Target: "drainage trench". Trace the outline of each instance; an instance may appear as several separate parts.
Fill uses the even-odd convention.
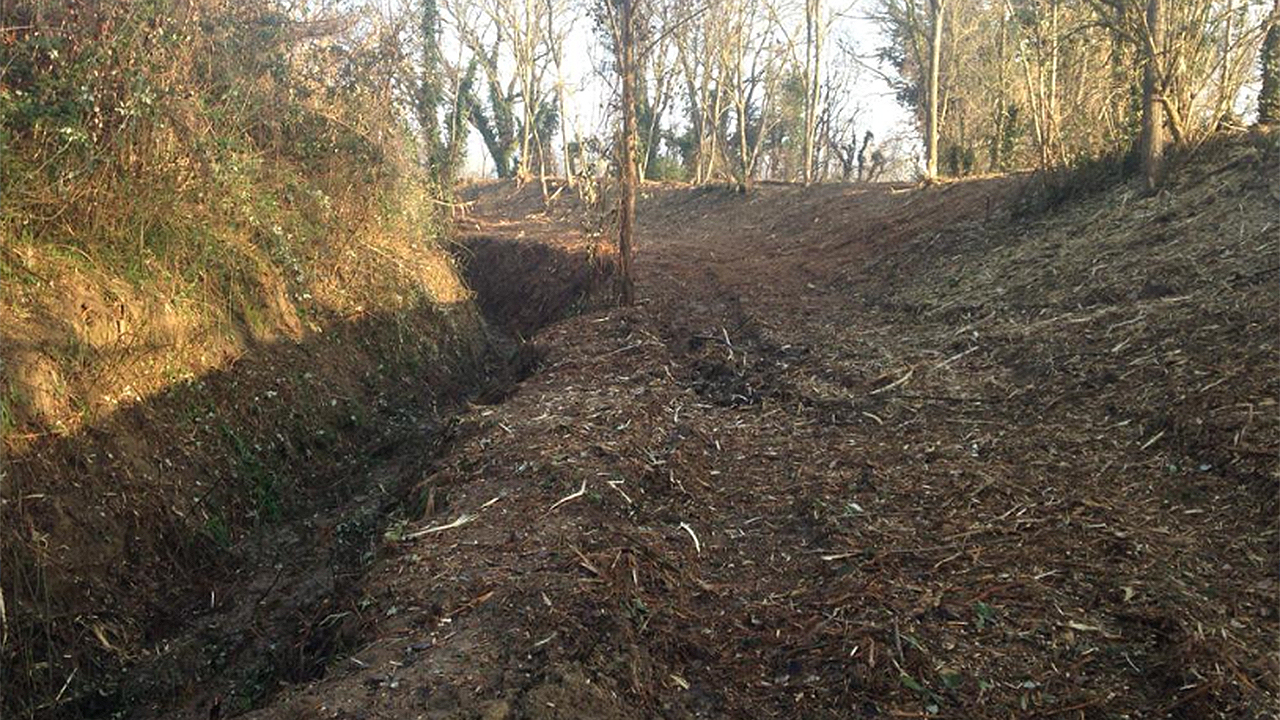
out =
[[[385,539],[395,526],[422,514],[431,475],[451,450],[454,438],[453,416],[469,403],[499,404],[521,381],[535,372],[543,353],[532,339],[542,327],[606,303],[609,273],[586,252],[567,252],[544,244],[475,236],[462,241],[457,258],[487,325],[488,358],[468,382],[461,383],[413,428],[366,446],[363,459],[307,509],[225,551],[232,556],[207,595],[182,611],[183,625],[154,633],[154,644],[165,649],[129,664],[118,673],[108,673],[93,691],[48,713],[48,717],[112,717],[124,712],[140,716],[231,716],[266,705],[287,685],[315,680],[370,639],[374,623],[360,612],[367,573],[390,548]]]

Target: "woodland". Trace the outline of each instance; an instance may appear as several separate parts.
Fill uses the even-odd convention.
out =
[[[899,718],[1230,719],[1273,717],[1280,700],[1280,282],[1280,0],[5,0],[0,3],[0,718],[383,719]]]

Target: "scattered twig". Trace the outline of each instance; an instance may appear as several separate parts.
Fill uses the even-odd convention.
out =
[[[551,506],[547,511],[548,514],[562,505],[585,495],[587,484],[587,482],[584,478],[581,488],[577,491],[560,499]]]
[[[624,482],[620,480],[613,481],[606,481],[606,485],[618,492],[629,505],[634,504],[632,499],[618,486]]]
[[[696,552],[700,555],[701,549],[700,541],[691,526],[684,522],[682,522],[679,527],[689,534],[694,543]]]
[[[901,378],[888,385],[872,391],[868,394],[873,395],[881,393],[902,385],[908,381],[914,375],[914,367],[911,367]]]
[[[975,346],[954,355],[942,362],[934,366],[933,370],[938,370],[947,367],[953,362],[964,357],[980,348],[976,344]]]
[[[51,704],[55,706],[60,703],[66,691],[70,685],[78,670],[79,669],[74,666],[71,672],[55,697]]]
[[[1032,717],[1049,717],[1087,708],[1099,704],[1102,700],[1096,697],[1095,699],[1063,707],[1042,710],[1034,714]]]
[[[1162,429],[1161,431],[1141,445],[1139,449],[1141,450],[1145,450],[1156,442],[1160,439],[1165,435],[1166,431]]]
[[[643,342],[631,344],[597,356],[597,359],[601,359],[642,347],[647,343]]]
[[[841,553],[822,555],[819,558],[824,561],[836,561],[856,556],[860,554],[860,552],[847,552],[845,553]]]
[[[410,540],[436,533],[460,527],[469,523],[476,519],[476,515],[463,514],[453,521],[447,524],[431,527],[405,535],[405,540]]]
[[[579,560],[581,566],[597,577],[603,577],[603,573],[575,546],[571,546],[571,548]]]

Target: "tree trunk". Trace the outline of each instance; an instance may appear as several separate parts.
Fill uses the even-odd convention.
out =
[[[1002,146],[1005,132],[1007,93],[1006,70],[1006,40],[1009,14],[1007,6],[1001,8],[1001,16],[997,46],[997,53],[998,75],[997,82],[998,90],[989,157],[989,169],[994,172],[1003,171],[1004,159],[1002,152]]]
[[[1058,102],[1058,76],[1060,52],[1059,17],[1059,9],[1057,0],[1052,1],[1050,26],[1051,40],[1050,78],[1047,102],[1046,125],[1052,161],[1056,164],[1063,161],[1065,155],[1061,138]]]
[[[527,78],[526,72],[531,76],[533,69],[529,69],[521,74],[522,98],[522,118],[518,165],[516,170],[517,176],[521,184],[531,176],[530,144],[535,118],[536,107],[532,107],[533,97],[530,91],[531,83]]]
[[[1165,146],[1164,109],[1160,96],[1158,61],[1163,45],[1163,0],[1147,0],[1146,19],[1148,38],[1143,80],[1143,110],[1140,148],[1146,189],[1152,193],[1160,186]]]
[[[1219,96],[1215,121],[1216,128],[1221,128],[1231,111],[1233,98],[1231,78],[1231,55],[1233,35],[1233,22],[1235,10],[1234,0],[1227,0],[1224,15],[1224,25],[1221,50],[1222,55],[1218,92]]]
[[[721,143],[720,120],[724,112],[724,93],[718,82],[715,88],[714,101],[712,111],[708,118],[710,150],[708,156],[706,169],[703,174],[704,181],[711,181],[715,176],[717,159],[722,151]],[[728,149],[723,150],[726,154],[725,160],[728,161]],[[728,146],[728,138],[724,138],[724,145]]]
[[[1269,20],[1270,24],[1262,47],[1260,60],[1261,70],[1261,88],[1259,96],[1259,123],[1268,124],[1280,123],[1280,0],[1275,0]]]
[[[740,176],[739,189],[743,192],[750,192],[752,180],[749,162],[749,147],[747,137],[747,123],[746,110],[744,104],[738,103],[738,129]]]
[[[620,303],[625,306],[634,304],[634,284],[631,272],[632,250],[635,218],[637,131],[635,112],[635,60],[633,35],[634,23],[634,10],[632,0],[620,0],[620,26],[618,49],[622,89],[622,132],[619,162],[620,171],[619,226],[619,287]]]
[[[557,66],[557,88],[559,107],[559,118],[562,158],[562,166],[561,170],[567,183],[570,187],[575,186],[576,180],[571,170],[571,162],[567,127],[564,83],[559,66]]]
[[[873,134],[871,130],[867,130],[864,135],[860,149],[857,152],[857,178],[858,182],[862,182],[867,179],[866,170],[867,151],[870,143],[873,138]],[[853,137],[853,145],[857,145],[856,131]]]
[[[938,176],[938,143],[939,85],[941,50],[943,31],[943,10],[944,0],[930,0],[932,26],[931,30],[928,87],[926,144],[926,176],[930,181]]]
[[[421,76],[417,101],[417,113],[422,134],[424,155],[433,174],[446,185],[452,182],[445,159],[437,113],[443,97],[442,81],[443,75],[443,63],[439,48],[440,22],[435,0],[424,0],[421,4],[422,60]]]
[[[803,153],[802,181],[806,186],[813,182],[819,94],[821,53],[822,47],[821,0],[806,0],[805,19],[806,36],[805,41],[805,81]]]
[[[566,96],[563,69],[563,51],[565,36],[557,32],[554,0],[547,0],[546,12],[547,24],[546,34],[552,54],[552,60],[555,66],[559,132],[561,144],[561,171],[568,186],[573,187],[576,179],[571,171],[571,163],[566,113]]]

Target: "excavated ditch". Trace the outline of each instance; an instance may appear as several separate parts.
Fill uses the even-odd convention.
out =
[[[519,382],[535,372],[543,353],[529,338],[546,325],[594,304],[607,276],[591,258],[493,238],[471,238],[459,247],[458,259],[485,319],[483,358],[447,378],[436,368],[420,381],[440,386],[422,398],[403,398],[421,407],[405,408],[387,432],[361,433],[359,426],[337,430],[336,444],[349,432],[355,458],[326,474],[276,481],[306,490],[308,497],[297,499],[295,509],[231,545],[207,548],[194,562],[208,569],[190,581],[175,577],[169,610],[153,615],[147,629],[146,651],[100,662],[56,702],[33,708],[35,717],[230,717],[266,704],[281,687],[322,678],[330,666],[367,640],[371,625],[362,579],[383,554],[398,525],[445,508],[448,499],[427,482],[459,435],[454,415],[468,405],[500,403]],[[110,648],[112,634],[107,631],[101,643]]]

